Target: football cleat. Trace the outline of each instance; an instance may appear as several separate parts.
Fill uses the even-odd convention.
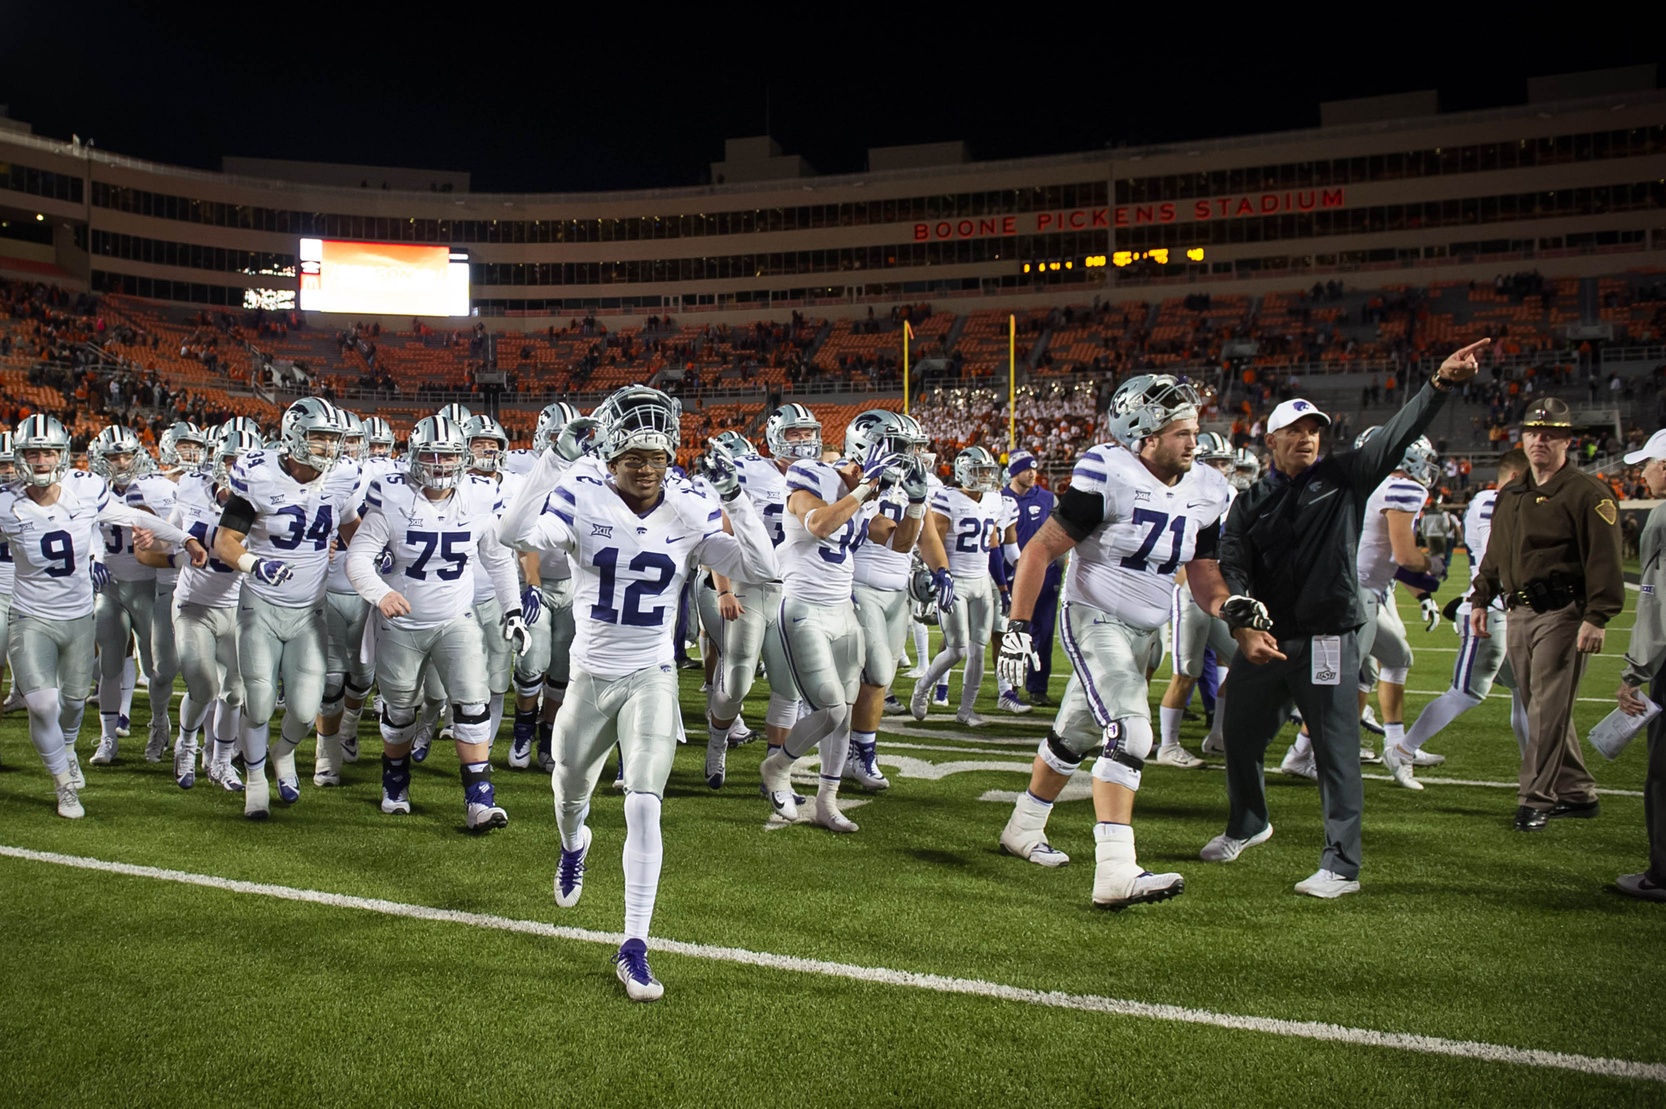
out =
[[[67,769],[71,785],[78,791],[85,789],[87,784],[84,773],[73,748],[67,748],[66,753],[68,761]]]
[[[57,814],[61,817],[69,819],[79,819],[85,816],[85,810],[78,798],[78,794],[74,787],[67,781],[55,784],[57,809]]]
[[[278,790],[279,798],[285,805],[291,805],[297,802],[300,797],[298,774],[296,767],[295,753],[292,749],[288,754],[283,755],[273,754],[271,760]]]
[[[877,764],[877,743],[857,743],[852,741],[846,766],[847,776],[853,779],[863,790],[876,791],[888,789],[890,784]]]
[[[1032,711],[1032,706],[1024,702],[1015,691],[1010,690],[1000,694],[996,705],[1001,709],[1009,713],[1021,715]]]
[[[1200,749],[1205,754],[1225,755],[1224,740],[1220,733],[1212,732],[1204,738]]]
[[[522,735],[518,733],[513,736],[507,762],[508,768],[514,770],[527,770],[531,768],[533,740],[531,735]]]
[[[270,814],[270,789],[263,768],[257,773],[251,773],[245,786],[245,818],[252,820],[267,820]]]
[[[1069,861],[1069,855],[1051,846],[1045,838],[1030,840],[1022,838],[1010,825],[1001,833],[1000,846],[1004,852],[1047,868],[1054,868],[1066,865]]]
[[[118,716],[118,720],[115,733],[117,737],[126,738],[131,735],[130,717],[125,713]]]
[[[1317,781],[1318,775],[1315,758],[1311,748],[1305,753],[1299,753],[1296,747],[1293,743],[1280,763],[1279,769],[1281,773],[1291,776],[1302,777]]]
[[[540,725],[536,748],[536,762],[540,771],[547,773],[553,772],[555,768],[555,761],[553,755],[553,727]]]
[[[1415,767],[1429,767],[1442,765],[1446,760],[1446,756],[1420,748],[1413,754],[1412,763]]]
[[[829,793],[822,793],[816,798],[813,819],[815,823],[836,833],[844,834],[855,833],[860,827],[843,814],[838,807],[836,795]]]
[[[359,758],[359,738],[357,729],[358,717],[354,714],[346,714],[338,732],[339,748],[342,761],[346,763],[356,763]],[[352,727],[347,727],[350,720]]]
[[[181,739],[175,746],[174,757],[174,777],[179,788],[187,790],[193,788],[196,779],[197,741]]]
[[[983,726],[988,722],[973,710],[963,710],[956,714],[956,720],[964,726],[975,728]]]
[[[153,763],[160,762],[168,747],[169,731],[167,721],[164,719],[151,722],[144,754],[145,761]]]
[[[1194,756],[1178,744],[1160,746],[1155,760],[1159,765],[1170,766],[1185,769],[1200,769],[1206,765],[1203,759]]]
[[[926,671],[921,665],[915,664],[903,675],[908,678],[917,680],[925,676]]]
[[[721,789],[725,781],[726,769],[726,757],[728,745],[725,737],[719,736],[716,740],[708,739],[705,761],[705,776],[707,785],[714,790]]]
[[[741,716],[737,715],[728,732],[727,742],[729,747],[738,747],[751,741],[755,737],[752,729],[748,727]]]
[[[1377,735],[1385,735],[1385,728],[1377,719],[1372,708],[1368,705],[1362,711],[1359,718],[1360,726],[1365,730]]]
[[[243,792],[245,787],[234,764],[228,759],[217,759],[210,762],[207,774],[210,780],[220,785],[226,792]]]
[[[910,710],[907,705],[892,694],[887,694],[883,707],[883,716],[898,716],[908,714]]]
[[[562,847],[554,882],[554,898],[558,907],[569,908],[577,904],[581,896],[587,855],[592,843],[592,834],[589,826],[581,828],[582,842],[581,847],[570,851]]]
[[[1115,911],[1137,904],[1165,901],[1184,892],[1185,884],[1183,876],[1177,873],[1154,874],[1143,869],[1136,862],[1117,860],[1097,863],[1092,898],[1095,907]]]
[[[489,805],[474,801],[469,801],[466,806],[465,822],[468,830],[474,832],[483,832],[506,827],[509,821],[506,811],[494,804]]]
[[[1374,750],[1369,745],[1361,744],[1359,755],[1362,764],[1366,764],[1379,762],[1380,760]]]
[[[388,815],[408,815],[412,811],[408,796],[408,784],[398,787],[396,792],[390,792],[388,784],[384,782],[381,801],[381,811]]]
[[[798,820],[798,804],[802,803],[801,797],[792,790],[790,780],[790,762],[772,769],[772,762],[778,762],[772,754],[760,763],[760,774],[762,790],[776,815],[789,822]]]
[[[623,944],[613,959],[619,980],[624,984],[627,995],[633,1001],[652,1002],[663,996],[664,987],[652,974],[647,959],[645,943],[639,939],[630,939]]]
[[[910,698],[909,711],[916,720],[923,721],[927,718],[929,710],[931,687],[922,679],[916,683]]]
[[[118,750],[118,741],[116,737],[106,736],[101,739],[90,761],[94,765],[103,766],[112,764],[117,756]]]
[[[1402,751],[1397,744],[1385,744],[1382,756],[1383,765],[1390,773],[1395,783],[1407,789],[1421,791],[1425,788],[1413,775],[1414,760],[1411,755]]]
[[[1200,851],[1200,858],[1206,861],[1232,862],[1245,850],[1265,842],[1273,835],[1273,826],[1268,824],[1265,828],[1247,839],[1236,839],[1223,833],[1210,840]]]
[[[934,689],[931,704],[937,707],[948,707],[949,703],[948,694],[948,687],[947,683],[938,683]]]
[[[434,724],[429,722],[421,722],[412,736],[412,744],[409,757],[416,763],[422,763],[428,756],[434,735]]]

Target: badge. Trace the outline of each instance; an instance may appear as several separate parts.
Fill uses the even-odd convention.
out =
[[[1337,636],[1314,636],[1311,641],[1311,683],[1318,686],[1339,686],[1341,677],[1341,638]]]
[[[1613,500],[1604,498],[1596,507],[1596,512],[1608,525],[1615,525],[1617,518],[1617,508]]]

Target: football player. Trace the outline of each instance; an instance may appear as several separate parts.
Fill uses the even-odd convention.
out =
[[[837,796],[849,751],[851,710],[857,699],[864,652],[862,630],[853,608],[854,551],[863,541],[866,529],[862,509],[870,499],[887,493],[907,476],[913,485],[924,484],[917,463],[876,443],[863,461],[834,465],[821,461],[820,424],[807,409],[795,404],[794,423],[814,428],[814,439],[803,438],[792,445],[801,454],[785,473],[788,488],[781,554],[783,587],[777,625],[787,666],[786,678],[794,695],[809,711],[794,723],[781,746],[772,748],[761,764],[761,781],[775,815],[789,822],[797,819],[797,798],[790,786],[792,762],[820,745],[821,769],[813,820],[838,834],[859,830],[838,808]],[[779,689],[771,672],[772,690]]]
[[[914,688],[909,707],[916,720],[926,720],[932,689],[960,661],[966,662],[958,721],[971,728],[986,723],[973,709],[985,669],[986,647],[994,633],[998,607],[989,554],[1007,542],[1015,543],[1014,524],[1015,503],[999,495],[1000,466],[986,448],[975,446],[960,451],[953,467],[958,488],[942,488],[932,497],[930,525],[942,542],[953,582],[953,604],[939,609],[945,644]]]
[[[245,817],[264,821],[270,814],[270,788],[264,771],[270,747],[281,800],[292,805],[300,795],[294,752],[314,726],[323,700],[328,650],[324,596],[332,543],[338,535],[349,543],[358,523],[354,494],[358,481],[357,467],[337,465],[346,428],[337,407],[319,398],[305,398],[292,404],[283,417],[283,454],[254,450],[240,459],[228,478],[232,494],[226,501],[215,537],[215,557],[246,575],[238,605],[238,652],[245,697],[242,742],[245,765]],[[274,744],[269,736],[280,674],[287,704],[280,737]]]
[[[373,416],[363,421],[365,436],[367,457],[371,459],[392,459],[395,455],[396,438],[390,424],[383,418]]]
[[[552,751],[554,720],[567,691],[574,629],[571,570],[566,554],[558,548],[520,554],[520,566],[526,585],[522,607],[528,615],[534,612],[530,595],[535,589],[540,597],[537,607],[544,615],[532,624],[533,646],[515,662],[513,679],[516,691],[516,709],[508,765],[512,769],[528,769],[535,758],[540,769],[551,773],[555,767]],[[532,450],[512,450],[504,460],[505,472],[519,476],[528,473],[540,458],[551,453],[565,426],[580,416],[578,410],[566,402],[555,402],[542,409],[534,429]],[[573,463],[556,454],[552,463],[563,471]]]
[[[845,431],[844,454],[847,461],[864,460],[877,444],[883,453],[899,454],[911,461],[909,472],[894,488],[863,506],[868,538],[854,551],[854,594],[864,645],[860,687],[852,715],[851,747],[845,773],[866,790],[888,789],[889,783],[878,767],[876,738],[887,692],[895,678],[907,636],[911,607],[908,586],[916,543],[926,564],[939,573],[934,577],[952,591],[945,606],[952,605],[953,584],[946,571],[947,561],[938,532],[923,527],[928,493],[924,468],[914,459],[922,440],[917,424],[897,413],[877,408],[857,415]]]
[[[720,448],[713,450],[712,482],[728,509],[734,535],[723,532],[720,506],[690,484],[666,480],[679,443],[679,412],[669,397],[650,388],[633,385],[603,404],[598,457],[606,466],[573,466],[563,478],[561,462],[578,460],[597,423],[585,417],[567,423],[553,450],[542,457],[500,525],[508,543],[527,550],[562,547],[573,565],[576,626],[571,684],[556,721],[553,785],[562,848],[554,885],[556,903],[567,908],[579,902],[592,834],[585,821],[597,779],[611,746],[620,745],[625,793],[625,940],[613,960],[630,999],[652,1002],[664,993],[648,964],[646,945],[662,862],[661,805],[680,730],[672,637],[676,599],[691,567],[702,564],[745,581],[767,581],[776,577],[775,551],[769,535],[741,491],[734,465]]]
[[[512,655],[509,644],[499,632],[504,611],[495,593],[495,586],[485,562],[475,559],[472,568],[474,583],[473,609],[485,642],[490,719],[488,736],[495,742],[505,711],[505,698],[511,686],[512,670],[519,657]],[[499,516],[513,498],[524,478],[503,470],[503,460],[509,449],[509,437],[500,423],[489,415],[475,415],[463,428],[469,451],[469,476],[497,487],[495,510]],[[537,586],[518,587],[519,609],[529,630],[541,622],[542,596]]]
[[[485,636],[473,610],[475,582],[471,564],[477,560],[486,567],[502,615],[492,632],[524,651],[530,639],[521,611],[513,557],[496,539],[498,492],[495,480],[469,475],[469,444],[464,428],[441,416],[420,420],[408,439],[405,472],[383,475],[366,490],[365,514],[347,550],[347,572],[359,594],[376,609],[373,633],[376,646],[376,680],[382,695],[383,779],[381,809],[386,814],[409,814],[410,754],[427,670],[441,673],[452,704],[454,737],[461,767],[467,828],[478,832],[507,826],[507,813],[496,804],[489,755],[492,738]],[[385,547],[393,558],[377,573]]]
[[[1174,572],[1184,564],[1193,597],[1208,615],[1217,615],[1227,595],[1214,552],[1227,502],[1227,482],[1215,468],[1193,466],[1199,399],[1194,389],[1168,375],[1138,375],[1114,393],[1106,423],[1118,444],[1094,446],[1079,459],[1053,517],[1023,550],[1013,590],[1011,622],[999,660],[1017,686],[1035,660],[1028,621],[1048,563],[1073,551],[1065,579],[1060,633],[1073,669],[1052,731],[1040,744],[1029,788],[1020,798],[999,840],[1004,850],[1043,866],[1059,866],[1068,860],[1044,838],[1051,805],[1084,757],[1098,753],[1092,772],[1096,853],[1092,902],[1110,910],[1182,894],[1185,880],[1177,873],[1151,874],[1137,863],[1131,818],[1145,760],[1154,746],[1145,674],[1168,618]]]
[[[138,562],[130,527],[111,521],[102,525],[104,544],[102,561],[112,579],[109,587],[101,591],[95,603],[99,667],[100,742],[90,761],[95,765],[110,765],[117,757],[123,706],[124,669],[133,641],[137,640],[139,665],[153,689],[151,718],[145,754],[147,761],[159,761],[169,739],[167,709],[172,678],[169,674],[169,688],[158,681],[153,655],[157,571]],[[106,482],[111,493],[131,506],[144,507],[134,483],[153,468],[152,460],[132,430],[114,425],[104,428],[88,447],[90,470]]]
[[[15,577],[14,565],[8,544],[0,537],[0,663],[3,663],[8,641],[10,615]],[[0,432],[0,490],[16,482],[16,467],[13,461],[13,439],[11,431]],[[0,712],[13,707],[14,699],[21,708],[21,695],[16,691],[15,684]]]
[[[13,434],[14,481],[0,490],[0,533],[15,561],[8,660],[30,713],[30,738],[55,782],[59,815],[75,819],[85,814],[76,792],[85,784],[74,752],[94,657],[94,593],[109,581],[107,569],[93,558],[101,524],[118,524],[171,545],[184,544],[194,565],[205,565],[208,555],[202,544],[173,526],[114,497],[103,477],[71,468],[70,436],[53,416],[35,415],[25,418]]]

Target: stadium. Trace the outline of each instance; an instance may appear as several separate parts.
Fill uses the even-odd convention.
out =
[[[1612,491],[1625,537],[1626,606],[1588,662],[1572,716],[1581,738],[1614,709],[1640,596],[1646,467],[1623,459],[1666,423],[1666,94],[1653,65],[1531,76],[1520,104],[1443,112],[1435,90],[1327,101],[1317,127],[982,161],[964,141],[869,147],[862,172],[823,173],[767,133],[728,138],[702,184],[586,193],[483,192],[470,173],[227,156],[217,172],[41,133],[0,110],[0,430],[62,427],[63,488],[107,480],[125,507],[114,458],[137,454],[166,473],[186,423],[200,433],[205,488],[216,456],[237,460],[219,489],[251,514],[186,527],[162,571],[185,575],[189,537],[244,587],[281,588],[283,554],[255,546],[266,517],[302,512],[239,483],[249,457],[326,486],[347,468],[306,465],[309,431],[353,413],[369,460],[371,419],[385,421],[405,460],[347,485],[334,523],[317,532],[319,577],[371,602],[347,514],[392,517],[393,486],[423,484],[428,450],[504,433],[498,474],[602,514],[551,462],[591,413],[624,458],[658,449],[721,500],[729,532],[672,576],[632,579],[614,606],[612,564],[550,505],[518,531],[507,491],[496,506],[475,592],[501,614],[504,638],[542,609],[547,673],[529,684],[495,653],[499,617],[481,618],[494,664],[491,729],[471,695],[440,720],[405,720],[390,679],[377,702],[350,678],[302,695],[307,662],[274,666],[273,802],[256,805],[207,766],[222,743],[236,775],[265,780],[260,756],[204,717],[201,774],[167,750],[143,752],[159,713],[163,749],[184,741],[193,643],[178,624],[177,673],[151,664],[174,634],[158,605],[155,646],[129,623],[89,662],[86,725],[66,707],[62,727],[73,767],[79,729],[85,815],[54,814],[40,713],[11,662],[0,739],[0,883],[12,940],[0,962],[8,1101],[179,1104],[214,1096],[249,1102],[766,1104],[801,1091],[852,1104],[1659,1103],[1666,1078],[1659,907],[1621,896],[1612,884],[1646,860],[1647,754],[1641,741],[1612,761],[1588,756],[1601,818],[1552,821],[1545,835],[1510,830],[1521,752],[1506,689],[1494,689],[1436,738],[1411,787],[1378,754],[1453,683],[1461,640],[1451,610],[1483,551],[1455,550],[1433,596],[1444,617],[1403,586],[1384,601],[1405,623],[1404,723],[1388,720],[1379,689],[1362,721],[1366,866],[1354,896],[1320,901],[1291,891],[1325,841],[1314,774],[1288,756],[1299,720],[1271,746],[1264,778],[1278,835],[1228,866],[1201,851],[1227,816],[1214,655],[1183,708],[1169,706],[1179,615],[1146,676],[1153,745],[1137,790],[1141,880],[1184,873],[1180,886],[1113,902],[1087,890],[1104,844],[1092,758],[1066,769],[1043,847],[1076,860],[1068,866],[1014,850],[1002,832],[1063,728],[1060,702],[1084,656],[1065,626],[1039,685],[995,681],[1006,616],[990,610],[990,636],[929,622],[902,640],[895,701],[872,733],[814,699],[791,640],[772,663],[754,644],[732,731],[713,694],[729,688],[723,627],[702,635],[700,592],[767,577],[749,543],[756,465],[787,474],[787,525],[826,545],[820,516],[871,485],[897,493],[897,536],[922,515],[948,526],[947,569],[917,548],[919,572],[956,581],[962,602],[1018,589],[1004,517],[972,524],[969,579],[953,560],[954,494],[997,491],[1026,470],[1062,499],[1083,481],[1083,456],[1115,441],[1124,386],[1168,374],[1195,397],[1196,429],[1266,472],[1270,420],[1298,397],[1328,413],[1332,449],[1389,422],[1454,353],[1488,342],[1425,431],[1434,461],[1417,507],[1425,552],[1518,447],[1530,406],[1553,398],[1568,405],[1573,464]],[[563,794],[554,612],[537,573],[559,534],[576,565],[595,555],[603,590],[590,619],[619,626],[651,623],[675,662],[658,668],[680,742],[657,789],[641,788],[634,754],[608,754],[594,795]],[[639,798],[654,795],[653,974],[623,960],[643,905]],[[791,736],[831,713],[873,761],[830,771]],[[95,578],[106,563],[147,553],[131,518],[105,520]],[[864,439],[874,426],[918,428],[905,464]],[[0,508],[31,525],[24,447]],[[790,456],[791,408],[812,414],[821,451]],[[416,580],[441,540],[411,563],[392,531],[379,558]],[[243,455],[211,433],[241,416],[258,432]],[[645,385],[658,439],[620,415]],[[570,652],[573,688],[600,654],[581,631]],[[801,462],[843,475],[844,485],[791,485]],[[965,482],[967,454],[988,451],[996,485]],[[17,560],[17,575],[52,574],[54,550]],[[789,664],[802,696],[795,711],[771,685]]]

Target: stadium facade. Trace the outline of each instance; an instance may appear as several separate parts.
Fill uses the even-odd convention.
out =
[[[819,316],[864,315],[872,305],[926,300],[989,307],[1168,297],[1188,290],[1259,292],[1339,278],[1356,287],[1420,284],[1527,269],[1567,277],[1666,267],[1666,99],[1648,68],[1638,87],[1588,96],[1589,82],[1530,82],[1531,102],[1507,109],[1440,114],[1431,93],[1325,106],[1325,126],[1309,130],[999,162],[968,162],[959,143],[872,152],[868,173],[820,177],[766,140],[733,140],[706,187],[597,194],[472,194],[461,174],[423,190],[285,181],[271,175],[216,173],[161,165],[36,136],[15,125],[0,132],[0,259],[22,260],[61,281],[164,301],[227,306],[292,304],[301,237],[441,244],[468,252],[473,310],[496,326],[526,330],[594,311],[631,317],[711,311],[713,318],[756,319],[806,307]]]

